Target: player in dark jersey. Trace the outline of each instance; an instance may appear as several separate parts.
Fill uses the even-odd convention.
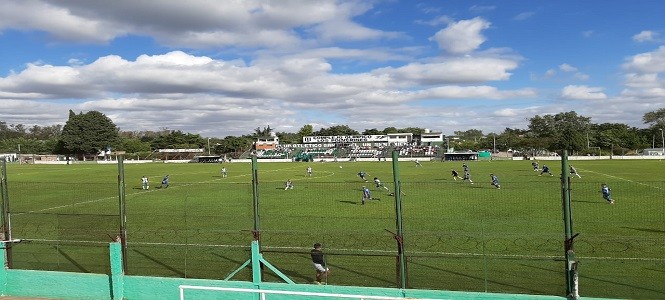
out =
[[[499,189],[501,188],[500,185],[499,180],[497,176],[493,174],[490,174],[491,180],[491,185],[497,187],[495,188]]]

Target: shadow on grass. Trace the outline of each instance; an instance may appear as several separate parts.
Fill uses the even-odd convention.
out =
[[[581,278],[599,281],[600,282],[609,283],[615,285],[623,286],[635,289],[653,292],[665,295],[665,290],[657,290],[649,288],[632,285],[624,283],[618,281],[614,281],[590,276],[580,275],[579,277]],[[548,271],[553,273],[560,274],[564,271],[562,270],[556,270],[545,268],[528,265],[522,264],[518,264],[525,267],[531,268]]]
[[[173,272],[181,277],[186,278],[186,274],[183,272],[171,266],[170,266],[163,262],[153,257],[138,250],[134,249],[133,250],[134,252],[163,267]]]
[[[274,266],[277,268],[285,275],[291,279],[296,278],[303,280],[305,282],[309,282],[315,278],[315,272],[313,266],[312,269],[312,276],[308,277],[296,271],[284,269],[280,268],[280,266]],[[299,257],[306,261],[310,259],[310,257],[308,256],[303,255],[299,255]],[[270,273],[274,274],[271,270]],[[276,274],[275,275],[277,278]]]
[[[620,227],[622,228],[634,230],[646,232],[657,233],[665,233],[665,230],[661,230],[648,228],[644,228],[626,227]]]
[[[343,203],[356,205],[360,203],[358,202],[346,200],[342,200],[338,202]]]
[[[339,265],[331,264],[326,264],[333,267],[332,269],[331,267],[331,272],[334,272],[334,269],[337,269],[346,271],[359,276],[364,277],[370,278],[383,282],[387,283],[391,285],[395,285],[395,282],[387,280],[383,278],[360,272],[357,271],[352,269],[343,267]]]
[[[592,201],[578,200],[571,200],[571,202],[587,203],[598,204],[605,204],[605,202],[596,201]]]
[[[218,257],[223,259],[227,261],[229,261],[238,265],[242,265],[245,261],[241,261],[233,259],[223,255],[219,254],[220,253],[211,252],[211,254]]]
[[[441,271],[455,275],[468,278],[482,281],[487,280],[488,283],[490,283],[510,287],[522,290],[531,292],[535,294],[545,294],[545,292],[543,291],[532,289],[522,286],[511,284],[506,282],[502,282],[495,280],[489,280],[489,279],[477,276],[474,276],[458,272],[444,269],[428,265],[415,262],[411,262],[410,264],[414,264],[420,266],[431,269]]]
[[[58,247],[56,246],[54,247],[58,252],[58,253],[71,263],[82,272],[87,273],[91,273],[87,269],[77,262],[67,254]]]

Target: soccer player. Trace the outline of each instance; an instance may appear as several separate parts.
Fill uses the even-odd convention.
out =
[[[571,164],[570,166],[570,174],[575,175],[579,178],[581,178],[581,177],[577,171],[576,168],[574,168]]]
[[[547,165],[543,165],[543,167],[541,173],[538,175],[541,176],[545,173],[549,174],[550,176],[554,176],[553,175],[550,170],[548,166]]]
[[[357,175],[363,180],[366,182],[368,182],[367,178],[366,180],[366,175],[367,175],[364,171],[360,171]]]
[[[453,178],[456,182],[457,179],[463,180],[462,179],[459,175],[457,171],[453,169],[451,169],[451,173],[453,177]]]
[[[474,184],[471,178],[470,172],[468,168],[469,167],[465,168],[464,173],[463,180],[467,180],[472,184]]]
[[[382,188],[388,191],[390,190],[376,177],[375,176],[373,180],[376,186],[376,188]]]
[[[532,163],[533,171],[535,172],[539,171],[539,163],[537,161],[533,161]]]
[[[462,166],[463,167],[463,171],[465,172],[469,171],[469,169],[468,165],[464,163]]]
[[[167,175],[162,179],[161,183],[160,188],[168,188],[169,186],[169,179],[170,179],[169,175]]]
[[[289,179],[285,182],[285,186],[284,190],[293,189],[293,187],[294,187],[292,182],[291,179]]]
[[[361,203],[363,205],[365,204],[365,200],[369,200],[368,201],[372,199],[370,190],[365,186],[363,186],[362,189],[362,194],[363,192]]]
[[[315,243],[311,252],[311,257],[313,265],[316,271],[315,283],[320,285],[323,284],[322,279],[327,278],[328,272],[329,274],[329,269],[326,265],[324,254],[322,250],[322,245],[319,243]]]
[[[221,174],[223,178],[226,178],[227,176],[227,170],[224,166],[221,170]]]
[[[491,180],[491,185],[494,186],[498,189],[500,189],[500,185],[499,180],[497,176],[493,174],[490,174]]]
[[[608,186],[608,185],[604,183],[602,184],[601,185],[601,192],[603,196],[604,199],[610,204],[614,204],[614,201],[611,196],[611,190]]]
[[[418,167],[422,167],[422,166],[418,159],[415,159],[415,166]]]
[[[308,176],[311,177],[312,175],[312,169],[309,165],[306,170]]]
[[[149,179],[145,176],[144,175],[141,179],[142,185],[142,189],[144,190],[148,190],[149,188]]]

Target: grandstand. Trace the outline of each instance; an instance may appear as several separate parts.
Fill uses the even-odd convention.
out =
[[[361,158],[385,158],[393,149],[399,151],[399,155],[403,157],[436,157],[441,155],[441,145],[443,141],[443,133],[433,133],[428,130],[421,135],[415,136],[411,133],[397,133],[382,135],[322,136],[304,136],[302,144],[279,144],[279,140],[276,136],[266,137],[259,137],[254,143],[254,149],[242,155],[246,157],[255,156],[261,159],[291,159],[295,161],[310,161],[319,159],[340,158],[356,159]]]

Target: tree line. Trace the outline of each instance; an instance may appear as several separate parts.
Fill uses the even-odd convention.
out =
[[[121,131],[104,113],[93,111],[76,113],[70,110],[68,119],[64,125],[41,126],[35,125],[30,127],[20,124],[8,124],[0,120],[0,153],[58,154],[79,157],[94,155],[104,150],[119,151],[142,158],[149,156],[152,151],[169,148],[178,149],[204,148],[215,154],[238,154],[250,149],[256,138],[271,135],[274,131],[270,126],[256,128],[253,132],[240,136],[208,137],[165,128],[155,131]],[[611,151],[615,154],[623,154],[653,147],[659,148],[663,143],[662,137],[665,126],[665,107],[645,114],[641,120],[648,127],[644,128],[633,127],[620,123],[592,123],[591,118],[579,115],[574,111],[532,116],[529,120],[528,129],[506,128],[500,133],[484,133],[480,130],[454,131],[454,136],[447,136],[444,143],[453,148],[474,150],[491,149],[499,151],[516,150],[525,152],[537,150],[547,150],[552,151],[567,149],[579,155],[588,154],[595,154],[600,150]],[[346,125],[338,125],[314,131],[312,125],[306,124],[297,132],[274,132],[282,144],[294,144],[301,143],[304,136],[377,135],[395,133],[411,133],[419,135],[425,132],[425,128],[411,127],[403,128],[387,127],[383,129],[372,128],[359,132]]]

